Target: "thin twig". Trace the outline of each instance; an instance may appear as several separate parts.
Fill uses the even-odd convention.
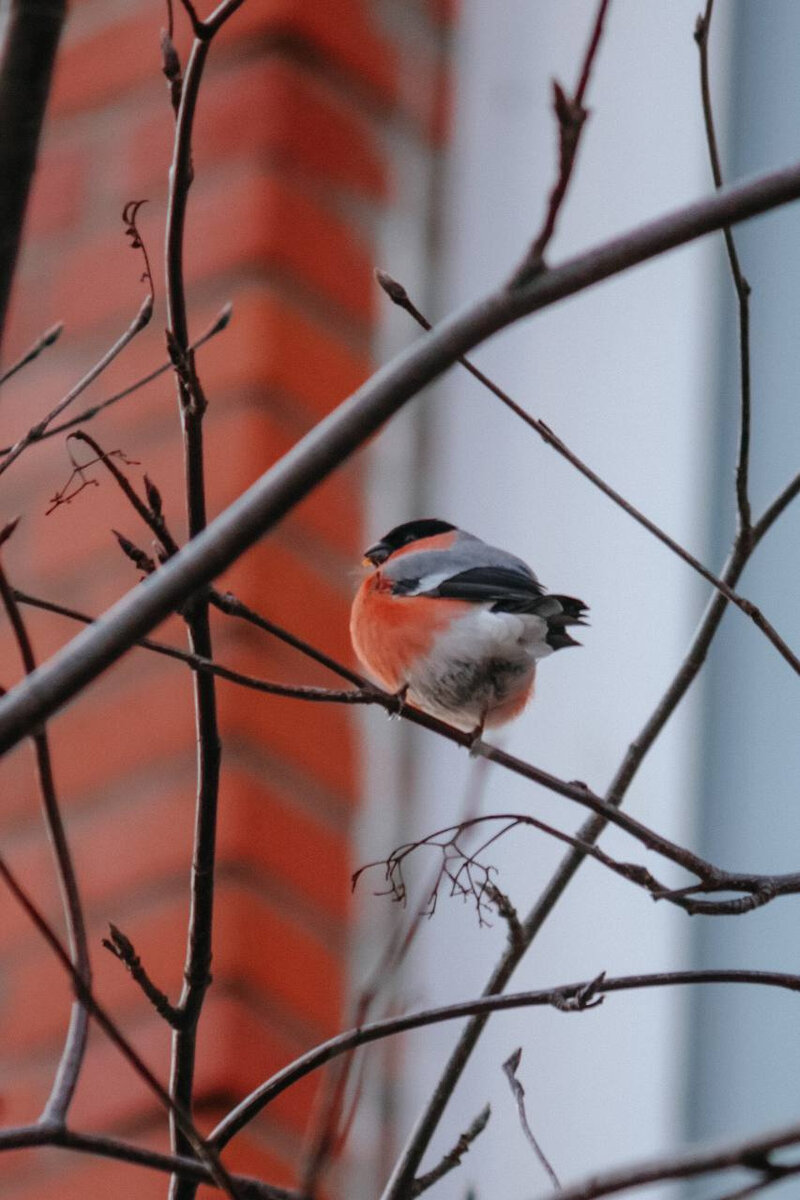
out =
[[[558,1200],[595,1200],[658,1182],[693,1178],[721,1171],[745,1168],[761,1174],[762,1178],[758,1183],[758,1190],[800,1170],[800,1163],[785,1167],[771,1162],[768,1155],[776,1150],[796,1145],[800,1140],[800,1125],[794,1124],[751,1138],[730,1142],[721,1146],[669,1155],[593,1176],[587,1181],[563,1189]],[[748,1194],[747,1190],[733,1192],[728,1199]]]
[[[691,913],[736,914],[751,911],[779,897],[800,892],[800,873],[770,875],[726,871],[669,840],[623,811],[612,801],[592,792],[585,784],[565,781],[483,742],[478,751],[486,759],[589,808],[608,822],[615,824],[648,848],[696,875],[700,883],[691,887],[692,894],[740,890],[744,896],[729,901],[713,902],[691,899],[688,893],[670,891],[642,865],[614,860],[582,833],[572,836],[530,815],[510,813],[490,814],[440,830],[393,853],[405,853],[419,845],[435,844],[435,839],[466,827],[492,821],[529,825],[573,847],[582,856],[587,854],[617,874],[649,891],[656,898],[673,902]],[[461,745],[468,745],[470,736],[406,705],[399,706],[397,697],[370,686],[367,681],[356,678],[364,687],[343,691],[297,685],[286,685],[246,675],[215,662],[151,639],[140,639],[136,645],[182,662],[199,673],[208,673],[259,692],[307,701],[355,704],[376,704]],[[16,591],[16,600],[90,625],[95,619],[79,611]],[[378,864],[370,863],[359,869],[355,878],[368,869]]]
[[[501,1066],[507,1078],[516,1103],[520,1122],[525,1136],[542,1166],[556,1189],[560,1190],[561,1186],[560,1181],[534,1134],[528,1121],[525,1103],[525,1090],[517,1075],[522,1055],[522,1048],[518,1047]]]
[[[86,988],[91,988],[91,970],[85,922],[74,868],[59,807],[47,733],[44,727],[37,727],[32,733],[43,816],[52,850],[67,931],[71,960],[76,971]],[[56,1075],[42,1115],[42,1121],[63,1124],[76,1088],[87,1044],[88,1016],[86,1005],[77,997],[72,1006],[68,1031]],[[26,674],[32,673],[36,666],[32,644],[13,593],[4,571],[0,565],[0,596],[15,638]],[[6,541],[7,527],[0,539]]]
[[[136,646],[186,664],[191,670],[212,674],[231,683],[271,695],[315,702],[326,702],[352,704],[378,704],[386,708],[387,698],[394,707],[395,702],[385,694],[366,686],[362,689],[335,690],[318,687],[298,685],[288,685],[239,672],[217,662],[153,639],[143,638],[136,642]],[[13,594],[18,603],[41,609],[90,626],[96,622],[96,618],[72,608],[31,595],[15,588]]]
[[[145,475],[145,481],[148,497],[146,502],[141,499],[123,471],[113,459],[90,434],[82,429],[69,435],[71,439],[87,444],[94,452],[96,457],[94,461],[102,463],[110,473],[137,514],[158,539],[165,558],[178,552],[179,547],[166,525],[160,505],[160,495]],[[153,503],[153,497],[158,497],[157,503]]]
[[[574,453],[546,423],[527,412],[506,392],[467,358],[461,355],[458,361],[484,386],[541,437],[543,441],[574,467],[598,489],[688,565],[751,619],[795,671],[800,674],[800,659],[753,603],[733,590],[692,554],[623,496]],[[431,331],[432,325],[411,299],[403,286],[384,271],[377,271],[376,277],[379,284],[389,298],[412,317],[424,330]],[[742,535],[748,536],[750,529],[749,505],[746,524],[741,523]],[[749,378],[748,374],[748,409],[749,413]],[[800,490],[800,476],[796,484]]]
[[[468,1001],[392,1017],[341,1033],[315,1047],[286,1066],[248,1095],[218,1124],[209,1137],[211,1143],[220,1150],[261,1111],[291,1086],[339,1056],[361,1046],[419,1028],[472,1016],[532,1007],[554,1007],[562,1012],[583,1012],[585,1006],[570,1007],[569,1001],[590,991],[592,995],[673,986],[721,984],[745,984],[776,987],[800,993],[800,976],[782,973],[741,970],[701,970],[637,975],[589,980],[548,989],[504,995],[487,995]]]
[[[219,1159],[217,1151],[198,1133],[188,1115],[178,1106],[121,1032],[87,986],[52,927],[28,895],[4,859],[0,856],[0,874],[11,892],[37,928],[71,979],[76,996],[168,1112],[172,1114],[189,1142],[193,1151],[206,1166],[215,1182],[233,1200],[244,1200]]]
[[[67,431],[87,422],[109,407],[133,394],[168,371],[173,370],[173,362],[169,360],[117,393],[86,409],[60,424],[48,427],[38,436],[33,439],[34,442],[43,441]],[[192,343],[192,350],[196,350],[226,328],[230,321],[232,312],[231,304],[227,303],[209,328]],[[0,448],[0,455],[8,454],[13,447]]]
[[[63,322],[58,322],[42,334],[23,355],[0,375],[0,385],[5,383],[28,364],[36,359],[47,348],[55,344],[63,331],[64,326]]]
[[[130,939],[113,923],[109,923],[110,937],[102,940],[102,945],[120,961],[121,961],[159,1015],[174,1028],[178,1019],[177,1009],[170,1003],[166,994],[153,982],[136,951]]]
[[[212,589],[210,593],[210,601],[219,611],[242,620],[270,634],[363,690],[371,689],[371,685],[364,677],[331,657],[257,612],[245,604],[230,592],[222,593]]]
[[[491,1106],[487,1103],[467,1129],[462,1132],[454,1146],[445,1154],[437,1165],[424,1175],[414,1180],[410,1197],[415,1198],[426,1191],[452,1170],[460,1166],[462,1158],[469,1150],[472,1144],[486,1127],[491,1115]]]
[[[140,209],[147,201],[143,200],[128,201],[125,205],[122,212],[122,219],[125,226],[125,234],[129,239],[129,244],[132,249],[141,251],[144,264],[144,269],[139,281],[146,283],[153,299],[155,295],[155,285],[151,268],[149,256],[146,245],[137,224],[138,213]]]
[[[715,1198],[715,1200],[751,1200],[752,1196],[760,1195],[769,1188],[800,1172],[800,1164],[788,1165],[779,1169],[773,1168],[773,1173],[765,1176],[753,1183],[735,1188],[721,1196]]]
[[[46,430],[56,419],[108,366],[148,323],[152,316],[153,306],[152,295],[148,295],[143,302],[136,316],[122,335],[102,357],[90,369],[66,395],[55,405],[53,409],[12,446],[5,453],[0,462],[0,475],[6,470],[26,448],[46,435]]]
[[[176,1173],[198,1182],[216,1186],[207,1166],[196,1158],[175,1156],[120,1140],[103,1134],[80,1132],[59,1126],[36,1124],[0,1129],[0,1152],[33,1147],[53,1146],[75,1153],[129,1163],[167,1174]],[[298,1193],[240,1175],[231,1175],[241,1200],[302,1200]]]
[[[736,494],[740,534],[746,536],[751,527],[752,518],[748,484],[751,419],[751,382],[749,302],[751,288],[742,271],[731,227],[723,226],[723,232],[730,269],[738,304],[740,364],[740,429],[738,461],[736,471]],[[713,114],[709,74],[709,36],[714,0],[707,0],[705,12],[696,19],[695,38],[699,52],[702,107],[711,168],[715,186],[719,189],[724,185]]]
[[[523,286],[545,268],[544,254],[555,231],[558,217],[568,190],[583,130],[588,114],[583,102],[602,35],[603,27],[610,0],[600,0],[576,89],[572,97],[568,96],[557,80],[553,80],[553,108],[557,123],[559,144],[559,168],[556,180],[550,194],[542,227],[509,282],[511,288]]]
[[[207,526],[203,425],[207,402],[197,373],[189,336],[183,261],[188,194],[193,180],[192,134],[199,89],[213,34],[199,20],[190,0],[182,0],[196,34],[183,77],[176,120],[165,237],[165,265],[167,308],[167,346],[173,362],[183,434],[187,522],[190,541],[201,535]],[[182,1108],[192,1109],[198,1023],[211,979],[211,967],[217,821],[221,749],[214,674],[195,672],[193,680],[196,737],[198,750],[194,841],[191,872],[191,902],[185,952],[184,983],[178,1005],[173,1043],[170,1093]],[[184,611],[190,651],[207,661],[213,658],[208,594],[199,594]],[[174,1175],[168,1192],[172,1200],[192,1200],[197,1187]],[[171,1121],[172,1147],[178,1155],[189,1150],[180,1127]],[[224,7],[223,20],[235,9],[231,2]]]
[[[327,1094],[323,1094],[320,1118],[301,1179],[303,1196],[312,1197],[329,1161],[335,1154],[342,1154],[355,1113],[357,1088],[350,1105],[350,1111],[342,1121],[340,1113],[355,1056],[347,1055],[337,1070],[326,1074]],[[444,864],[437,867],[421,890],[423,898],[406,927],[397,925],[387,939],[353,1006],[347,1024],[359,1026],[366,1022],[379,995],[384,990],[407,956],[423,922],[430,914],[430,904],[438,891],[445,869]],[[468,822],[477,815],[488,772],[489,762],[477,758],[472,766],[459,818],[459,822]]]

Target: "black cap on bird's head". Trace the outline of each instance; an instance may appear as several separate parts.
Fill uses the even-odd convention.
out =
[[[364,552],[364,565],[379,566],[398,550],[419,540],[455,530],[456,525],[437,519],[426,518],[410,521],[395,527],[380,540]]]

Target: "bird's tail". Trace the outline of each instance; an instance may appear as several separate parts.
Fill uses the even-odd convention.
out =
[[[554,651],[559,649],[582,644],[567,632],[568,627],[584,626],[588,623],[585,618],[589,611],[587,606],[577,598],[561,595],[549,595],[545,599],[557,602],[558,611],[539,614],[546,617],[548,628],[546,640]]]

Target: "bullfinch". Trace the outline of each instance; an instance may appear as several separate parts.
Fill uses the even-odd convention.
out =
[[[499,726],[519,714],[532,694],[537,661],[559,649],[579,644],[567,629],[584,624],[588,606],[574,597],[547,594],[526,562],[441,519],[419,519],[397,526],[364,552],[364,565],[374,568],[359,587],[352,606],[350,628],[354,649],[362,665],[383,687],[422,710],[480,739],[483,729]]]

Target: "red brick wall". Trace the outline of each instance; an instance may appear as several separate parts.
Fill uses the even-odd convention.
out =
[[[210,403],[207,424],[209,508],[217,512],[368,374],[378,310],[372,276],[375,230],[393,202],[392,128],[430,148],[441,135],[443,114],[439,45],[450,3],[371,4],[364,0],[248,0],[213,45],[198,111],[186,257],[194,337],[231,298],[234,320],[197,358]],[[359,794],[358,731],[348,711],[258,696],[219,684],[224,751],[213,984],[201,1023],[196,1112],[204,1126],[287,1060],[340,1027],[346,990],[351,829]],[[67,322],[61,342],[2,392],[0,439],[11,442],[53,404],[122,331],[143,298],[140,258],[125,242],[120,214],[126,200],[148,198],[139,220],[157,277],[156,317],[75,409],[126,384],[164,359],[162,244],[172,120],[158,52],[164,5],[147,0],[75,0],[60,58],[5,349],[10,359],[56,319]],[[118,963],[99,947],[108,919],[127,932],[157,982],[177,998],[183,965],[192,827],[194,742],[190,678],[178,665],[137,650],[50,726],[58,786],[89,920],[98,993],[162,1079],[167,1077],[169,1034]],[[2,479],[2,519],[21,512],[24,519],[6,556],[12,583],[96,614],[136,581],[109,531],[113,526],[147,549],[149,538],[107,476],[47,517],[47,502],[71,471],[62,438],[31,448]],[[346,612],[365,519],[358,462],[321,488],[224,581],[248,603],[340,658],[349,659]],[[67,1021],[70,990],[55,961],[8,897],[0,895],[0,1119],[6,1125],[34,1120],[48,1091]],[[137,485],[145,469],[161,490],[169,523],[182,536],[182,460],[174,385],[168,374],[92,422],[90,431],[105,446],[141,463],[127,469]],[[120,1164],[37,1150],[0,1160],[4,1198],[164,1196],[165,1178]],[[101,1035],[94,1035],[71,1118],[76,1127],[109,1130],[165,1147],[164,1119],[142,1085]],[[30,747],[21,747],[1,765],[3,851],[48,913],[61,922],[53,873],[41,827]],[[292,1090],[230,1146],[231,1167],[292,1183],[317,1084],[313,1080]],[[219,659],[267,677],[330,684],[322,669],[254,631],[218,621],[213,632]],[[75,631],[66,620],[27,612],[38,655],[43,659]],[[20,673],[16,653],[5,639],[0,650],[0,682],[9,686]],[[413,56],[402,36],[406,19],[416,32]],[[176,619],[159,633],[184,644]]]

